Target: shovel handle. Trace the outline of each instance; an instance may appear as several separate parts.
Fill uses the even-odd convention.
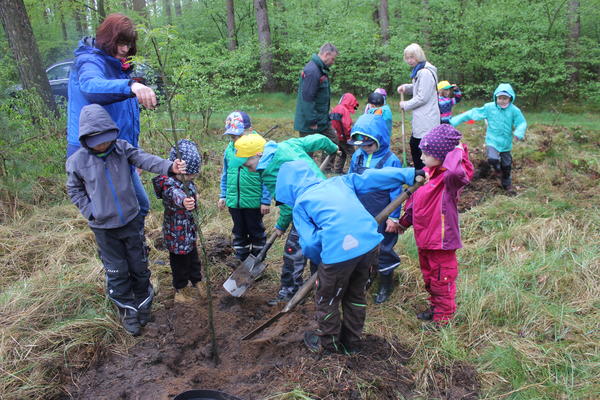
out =
[[[326,157],[321,164],[319,168],[320,168],[321,171],[325,171],[324,170],[328,164],[331,157],[331,155],[327,155]]]
[[[382,222],[396,209],[413,193],[424,183],[425,179],[421,176],[416,176],[414,184],[403,191],[401,195],[396,198],[381,211],[375,218],[378,224]]]
[[[284,308],[282,309],[282,313],[285,313],[289,311],[293,308],[311,291],[314,286],[317,279],[317,273],[315,272],[299,289],[294,295],[288,302]]]
[[[277,238],[277,232],[273,232],[269,237],[266,242],[265,244],[257,256],[257,262],[262,262],[266,256],[266,254]]]

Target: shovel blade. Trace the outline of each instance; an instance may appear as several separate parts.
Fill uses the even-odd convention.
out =
[[[223,286],[226,291],[235,297],[241,297],[252,284],[255,280],[264,270],[267,266],[263,262],[259,262],[254,255],[249,255],[238,267],[224,283]]]

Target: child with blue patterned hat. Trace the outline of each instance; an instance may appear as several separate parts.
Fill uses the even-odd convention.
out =
[[[250,171],[242,164],[247,160],[235,157],[235,142],[243,136],[256,134],[252,127],[252,123],[248,114],[242,111],[234,111],[228,115],[225,121],[225,131],[223,135],[231,139],[224,152],[223,159],[223,167],[220,186],[221,190],[217,206],[221,209],[227,207],[233,221],[233,246],[236,257],[241,261],[245,260],[250,254],[257,255],[266,243],[266,235],[262,217],[270,212],[271,195],[263,184],[259,173]]]
[[[187,302],[191,300],[182,291],[190,282],[193,287],[202,279],[201,272],[201,266],[196,245],[197,235],[197,227],[192,213],[196,206],[197,189],[193,181],[198,175],[200,171],[202,160],[196,144],[192,141],[186,139],[178,140],[179,158],[175,148],[170,149],[170,160],[178,158],[186,161],[188,174],[178,174],[173,176],[159,175],[152,179],[156,196],[163,201],[164,210],[163,229],[164,242],[169,252],[169,257],[172,274],[172,283],[175,290],[175,302]],[[184,189],[187,184],[188,192]]]

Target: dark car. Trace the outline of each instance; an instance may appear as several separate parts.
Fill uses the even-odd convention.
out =
[[[54,64],[48,67],[46,71],[51,89],[56,101],[61,103],[68,101],[68,86],[70,70],[74,61],[73,59],[68,59]],[[159,94],[162,93],[163,86],[161,77],[149,65],[141,63],[136,63],[130,77],[135,81],[150,87]],[[15,85],[9,90],[13,94],[22,89],[22,85]]]

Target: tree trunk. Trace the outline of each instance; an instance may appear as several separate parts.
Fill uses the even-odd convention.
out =
[[[169,25],[172,24],[172,19],[171,4],[171,0],[163,0],[163,10],[164,14],[167,18],[167,22]]]
[[[64,16],[64,13],[62,9],[59,12],[60,23],[61,27],[62,36],[64,41],[68,41],[68,34]]]
[[[133,10],[139,14],[139,15],[144,17],[147,15],[146,6],[146,1],[144,0],[133,0]]]
[[[567,58],[572,69],[570,76],[570,81],[574,83],[578,82],[579,78],[578,64],[575,60],[578,53],[577,49],[580,35],[580,11],[579,13],[580,3],[578,0],[569,0],[568,14],[569,34],[569,38],[567,48]]]
[[[268,90],[275,90],[275,83],[273,79],[273,59],[271,45],[271,37],[266,0],[254,0],[254,5],[256,16],[258,37],[260,48],[260,65],[261,71],[266,78],[265,89]]]
[[[388,4],[388,0],[380,0],[378,6],[378,16],[379,24],[381,32],[382,42],[385,46],[389,41],[389,23]]]
[[[56,114],[57,110],[51,91],[48,79],[42,64],[36,40],[33,34],[30,22],[23,0],[0,0],[0,16],[11,50],[16,61],[21,81],[24,89],[35,89],[39,94],[49,109]]]
[[[84,31],[82,21],[82,15],[79,9],[75,8],[73,12],[73,15],[75,22],[76,29],[79,36],[84,36]]]
[[[106,17],[105,4],[104,0],[97,0],[97,5],[98,21],[99,25]]]
[[[234,0],[226,0],[227,12],[227,20],[228,44],[227,46],[230,51],[237,49],[237,40],[235,28],[235,15]]]
[[[174,0],[175,15],[177,16],[181,16],[182,14],[182,7],[181,0]]]
[[[429,0],[422,0],[422,8],[423,14],[422,12],[423,17],[422,21],[423,23],[423,27],[422,34],[424,39],[424,43],[422,44],[427,54],[431,47],[430,39],[431,35],[431,31],[430,14]]]

